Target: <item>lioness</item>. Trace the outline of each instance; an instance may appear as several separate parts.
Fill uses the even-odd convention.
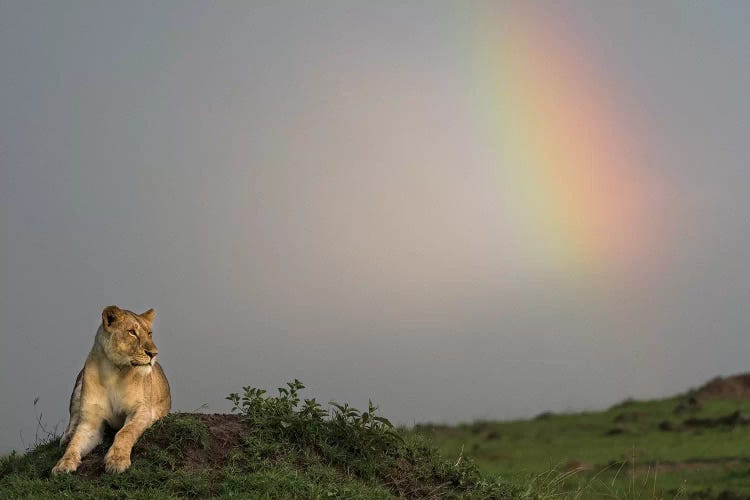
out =
[[[81,459],[101,442],[105,423],[118,431],[104,459],[106,472],[121,473],[131,465],[130,457],[132,446],[147,428],[170,411],[171,399],[169,384],[159,363],[155,361],[158,350],[152,339],[152,325],[155,314],[153,308],[139,315],[113,305],[105,308],[102,313],[102,322],[96,334],[94,344],[78,377],[70,401],[70,422],[61,439],[61,445],[68,444],[63,456],[52,470],[53,474],[75,471],[81,463]]]

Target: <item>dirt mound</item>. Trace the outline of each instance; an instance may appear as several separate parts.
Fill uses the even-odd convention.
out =
[[[205,449],[191,448],[187,453],[187,467],[198,468],[223,466],[230,451],[239,446],[242,435],[248,432],[238,416],[218,413],[209,415],[198,414],[194,415],[202,420],[208,429],[208,445]]]
[[[240,445],[243,436],[248,434],[248,429],[241,421],[238,415],[223,414],[174,413],[158,422],[141,437],[134,447],[131,456],[133,461],[146,457],[150,459],[149,451],[158,448],[167,452],[172,460],[171,467],[178,465],[193,469],[214,469],[223,467],[226,463],[228,454]],[[78,473],[90,477],[97,477],[104,473],[103,457],[111,445],[116,431],[106,427],[103,443],[82,460]]]
[[[718,377],[713,379],[697,390],[695,394],[698,399],[750,399],[750,373],[745,373],[727,377]]]
[[[218,467],[223,466],[230,451],[240,445],[242,436],[247,433],[247,429],[240,420],[239,416],[230,414],[192,414],[201,420],[208,429],[208,442],[205,449],[193,448],[187,449],[186,466],[195,468]]]

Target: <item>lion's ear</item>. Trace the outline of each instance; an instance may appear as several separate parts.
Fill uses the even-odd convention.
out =
[[[153,322],[155,315],[155,310],[152,308],[139,315],[143,318],[149,322]]]
[[[102,312],[102,322],[105,329],[109,330],[113,323],[120,319],[122,315],[122,310],[115,305],[111,305],[104,308]]]

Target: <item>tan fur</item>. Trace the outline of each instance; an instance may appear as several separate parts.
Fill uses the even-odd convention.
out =
[[[94,344],[76,381],[70,402],[70,422],[61,440],[61,445],[68,444],[64,454],[52,471],[53,474],[75,471],[80,464],[82,458],[101,442],[105,423],[118,431],[112,444],[104,459],[106,472],[117,473],[126,470],[130,465],[131,448],[143,432],[157,420],[169,413],[171,404],[170,387],[161,367],[155,360],[157,349],[152,339],[151,330],[155,312],[151,309],[140,315],[111,305],[102,311],[102,323],[97,331]]]

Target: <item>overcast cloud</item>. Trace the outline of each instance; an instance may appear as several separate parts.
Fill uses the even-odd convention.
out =
[[[370,397],[399,423],[525,417],[541,412],[603,408],[626,397],[651,398],[684,390],[713,376],[748,370],[750,230],[749,168],[750,3],[641,2],[550,2],[561,22],[589,43],[590,64],[617,83],[630,126],[652,160],[640,167],[654,184],[641,187],[659,198],[647,216],[659,233],[645,255],[620,272],[583,278],[547,269],[529,269],[507,244],[495,162],[478,147],[475,121],[463,100],[473,82],[464,63],[477,55],[469,40],[476,21],[458,2],[36,2],[0,1],[0,453],[31,444],[35,429],[34,397],[48,424],[67,423],[67,398],[93,340],[102,308],[111,304],[138,311],[156,308],[155,339],[172,386],[174,410],[228,411],[224,397],[246,385],[274,388],[296,377],[307,383],[309,395],[364,405]]]

